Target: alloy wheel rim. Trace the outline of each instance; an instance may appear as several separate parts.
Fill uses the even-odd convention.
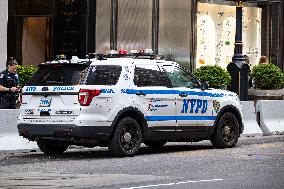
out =
[[[120,142],[121,146],[126,152],[130,152],[131,151],[136,147],[137,143],[137,142],[139,138],[138,130],[134,127],[130,125],[126,125],[122,128],[120,136]]]
[[[231,117],[226,117],[224,120],[222,130],[222,136],[225,142],[231,142],[234,138],[235,133],[234,128],[234,123]]]

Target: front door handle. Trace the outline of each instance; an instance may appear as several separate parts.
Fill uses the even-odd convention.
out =
[[[140,91],[136,93],[136,95],[141,96],[146,96],[146,94],[144,92]]]
[[[189,95],[185,93],[180,93],[179,96],[182,97],[187,97]]]

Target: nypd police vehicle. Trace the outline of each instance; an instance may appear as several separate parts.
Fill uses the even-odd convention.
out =
[[[47,154],[63,153],[71,145],[77,145],[89,147],[102,146],[107,146],[112,154],[116,156],[132,156],[139,151],[141,143],[153,148],[162,146],[168,142],[191,142],[205,140],[210,140],[215,147],[222,148],[235,146],[243,129],[241,105],[238,96],[234,93],[224,90],[208,88],[207,82],[201,82],[191,73],[174,62],[156,59],[151,53],[135,53],[129,54],[125,51],[121,51],[118,55],[98,55],[84,59],[74,57],[70,60],[57,60],[41,64],[38,70],[28,84],[23,88],[22,97],[22,102],[18,119],[18,131],[20,135],[31,141],[36,141],[40,150]]]

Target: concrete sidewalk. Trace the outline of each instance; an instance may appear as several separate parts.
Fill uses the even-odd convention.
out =
[[[0,140],[0,150],[9,150],[26,149],[33,149],[38,148],[36,142],[31,142],[24,138],[18,135],[14,132],[9,132],[7,133],[1,133]]]

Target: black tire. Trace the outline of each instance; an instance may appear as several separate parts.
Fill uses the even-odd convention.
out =
[[[67,149],[69,145],[67,143],[58,141],[44,140],[37,140],[37,144],[40,150],[46,154],[61,154]]]
[[[136,120],[130,117],[127,117],[120,120],[115,129],[111,140],[109,144],[109,149],[112,154],[112,155],[120,157],[133,156],[139,151],[142,140],[141,128],[140,127]]]
[[[163,146],[168,142],[164,141],[145,141],[144,144],[149,147],[152,148],[158,148]]]
[[[238,121],[235,115],[229,112],[226,112],[222,114],[218,121],[214,132],[210,139],[212,144],[216,147],[219,148],[227,148],[234,147],[236,144],[238,140],[239,136],[239,126]]]

